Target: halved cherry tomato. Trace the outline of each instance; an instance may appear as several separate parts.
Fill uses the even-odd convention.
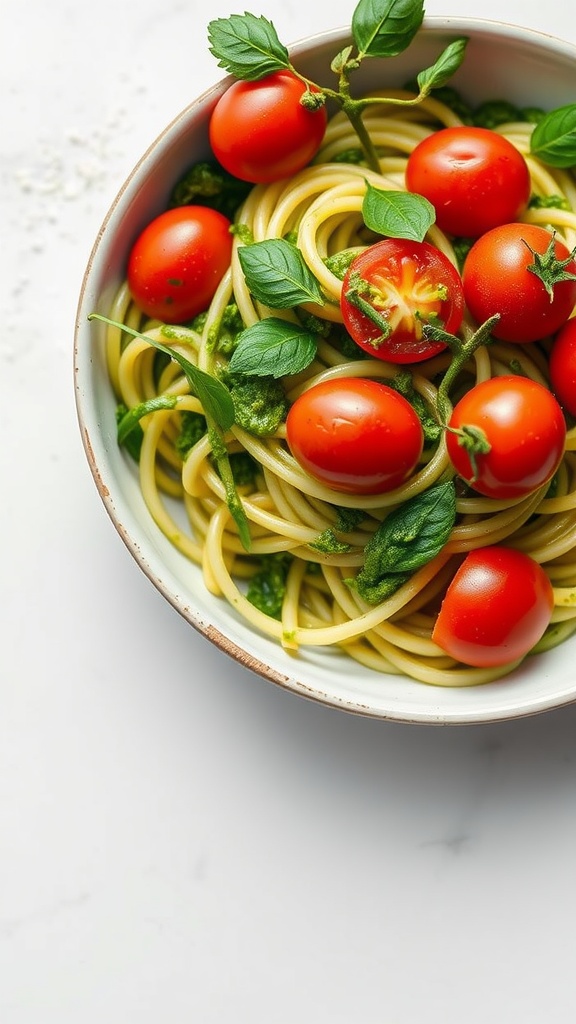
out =
[[[478,323],[482,323],[498,313],[501,318],[492,330],[493,337],[510,342],[530,342],[539,340],[557,331],[569,317],[576,303],[576,264],[565,244],[544,227],[519,222],[506,224],[485,233],[472,246],[465,260],[463,271],[463,286],[466,303],[471,314]],[[541,277],[527,268],[535,264],[535,253],[545,258],[550,267],[545,276],[554,275],[555,269],[568,274],[575,275],[575,279],[562,280],[552,283],[550,293]],[[558,263],[565,264],[560,269]]]
[[[211,116],[209,128],[210,143],[214,154],[223,167],[236,177],[254,183],[268,183],[296,174],[310,162],[320,147],[326,128],[327,116],[324,104],[313,110],[307,109],[300,101],[306,90],[304,83],[289,70],[282,70],[256,81],[235,81],[218,101]]]
[[[371,379],[337,378],[314,385],[300,395],[290,408],[286,422],[288,444],[294,457],[303,469],[316,479],[334,490],[355,494],[369,494],[384,493],[398,486],[413,472],[421,455],[423,444],[423,429],[417,414],[407,400],[392,388]]]
[[[174,324],[183,323],[207,308],[230,262],[232,248],[231,223],[224,215],[208,207],[190,205],[171,209],[161,214],[148,224],[137,239],[129,255],[127,277],[131,295],[140,309],[150,317]]]
[[[462,321],[464,306],[462,282],[457,269],[443,253],[430,243],[394,238],[386,238],[365,249],[352,261],[344,277],[340,305],[345,326],[355,342],[372,356],[395,363],[412,363],[422,361],[445,349],[445,343],[429,341],[424,335],[423,325],[429,323],[453,334],[457,333]]]
[[[576,418],[576,318],[570,318],[556,335],[551,348],[549,358],[549,371],[552,388],[561,405],[570,414]]]
[[[446,441],[448,454],[455,470],[475,490],[488,497],[511,499],[527,495],[551,479],[563,457],[566,434],[566,424],[560,405],[550,391],[538,382],[518,375],[508,375],[488,379],[471,388],[457,403],[449,420]],[[488,450],[471,455],[469,445],[479,433],[487,441]]]
[[[475,238],[498,225],[517,220],[527,207],[531,192],[530,175],[525,159],[512,143],[499,133],[486,128],[465,125],[441,129],[424,138],[409,155],[405,174],[407,190],[424,195],[436,209],[436,222],[440,229],[452,235]]]
[[[550,621],[554,602],[552,585],[542,566],[525,553],[508,547],[496,545],[473,550],[466,556],[448,587],[432,633],[432,639],[439,647],[456,660],[475,667],[496,667],[514,662],[524,657],[541,638]]]

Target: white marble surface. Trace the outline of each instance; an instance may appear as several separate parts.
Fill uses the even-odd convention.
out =
[[[440,729],[377,723],[314,706],[253,676],[222,656],[178,617],[142,575],[107,519],[85,462],[73,405],[72,347],[75,306],[88,253],[108,205],[137,158],[168,121],[220,74],[204,43],[208,18],[242,12],[219,0],[210,9],[194,0],[99,0],[99,4],[3,0],[1,42],[0,366],[2,594],[0,673],[0,1021],[4,1024],[390,1024],[553,1024],[574,1019],[574,918],[576,910],[576,707],[505,725]],[[540,4],[430,0],[427,13],[483,15],[529,25],[576,41],[576,21],[566,0]],[[304,5],[292,0],[271,0],[252,11],[272,18],[285,42],[350,20],[352,5],[341,0]]]

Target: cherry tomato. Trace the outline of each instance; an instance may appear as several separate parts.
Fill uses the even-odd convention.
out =
[[[421,423],[415,411],[405,398],[388,386],[369,379],[351,378],[337,378],[314,385],[300,395],[291,406],[286,423],[288,444],[294,457],[303,469],[316,479],[334,490],[355,494],[373,494],[386,492],[398,486],[413,472],[422,452],[423,434]]]
[[[461,278],[455,267],[441,251],[429,243],[393,238],[387,238],[363,250],[351,263],[344,277],[340,305],[345,326],[355,342],[372,356],[395,363],[414,363],[428,358],[445,349],[445,343],[428,341],[423,335],[423,325],[427,321],[455,335],[462,322],[464,302]]]
[[[432,640],[455,660],[476,667],[495,667],[508,664],[524,657],[539,640],[550,622],[554,601],[552,584],[541,566],[524,552],[502,546],[490,546],[471,551],[463,561],[448,587],[432,633]]]
[[[327,120],[325,106],[309,111],[300,101],[307,87],[291,71],[279,71],[257,81],[235,81],[218,101],[211,117],[209,128],[210,143],[214,154],[223,167],[236,177],[254,183],[269,183],[295,174],[307,165],[317,153],[324,136]]]
[[[567,412],[576,418],[576,318],[571,318],[558,332],[553,342],[549,357],[549,370],[552,389],[560,403]]]
[[[175,324],[187,321],[206,309],[230,263],[232,244],[229,220],[220,213],[210,208],[201,206],[181,206],[162,213],[145,228],[137,239],[129,256],[127,274],[129,289],[136,304],[150,317]]]
[[[475,490],[488,497],[509,499],[525,496],[550,480],[563,457],[566,433],[566,425],[560,405],[550,391],[539,383],[521,376],[509,375],[488,379],[478,384],[465,394],[456,405],[450,418],[446,435],[447,450],[454,469]],[[463,428],[473,428],[485,437],[490,450],[472,456],[462,442]]]
[[[480,127],[461,126],[441,129],[424,138],[414,149],[408,158],[405,177],[408,190],[422,195],[430,201],[436,210],[436,223],[440,229],[452,235],[475,238],[498,225],[517,220],[527,207],[531,192],[530,174],[524,157],[510,141],[495,131]]]
[[[480,324],[497,313],[501,317],[492,332],[496,338],[510,342],[529,342],[541,339],[557,331],[569,317],[576,303],[576,280],[566,280],[553,284],[551,296],[542,280],[526,267],[534,263],[534,253],[549,255],[559,261],[568,261],[563,269],[566,273],[576,275],[576,264],[566,246],[544,227],[522,223],[509,223],[486,232],[472,246],[465,260],[463,272],[463,284],[466,303],[473,318]]]

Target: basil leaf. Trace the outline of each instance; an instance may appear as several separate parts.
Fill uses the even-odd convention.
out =
[[[279,70],[291,68],[287,48],[280,42],[273,23],[262,16],[258,17],[247,12],[243,15],[232,15],[225,19],[216,19],[208,23],[209,50],[218,59],[218,65],[237,78],[248,81],[254,81]]]
[[[440,88],[446,84],[463,62],[468,39],[464,37],[455,40],[448,45],[434,64],[417,75],[417,82],[421,94],[427,96],[432,89]]]
[[[394,509],[384,520],[365,548],[365,561],[353,584],[362,598],[369,603],[378,603],[401,585],[410,574],[430,561],[437,555],[448,540],[456,519],[456,495],[453,480],[434,486]]]
[[[180,365],[193,392],[201,403],[206,414],[212,417],[219,427],[224,431],[228,430],[235,422],[234,404],[229,391],[221,381],[200,369],[177,351],[136,330],[96,313],[88,314],[88,320],[94,319],[119,328],[126,333],[143,340],[175,361]]]
[[[548,165],[560,168],[569,168],[576,164],[576,104],[568,104],[545,114],[535,127],[531,135],[530,146],[531,153]]]
[[[435,219],[435,210],[432,204],[422,196],[410,192],[377,189],[368,182],[362,208],[362,213],[366,226],[377,233],[391,237],[422,241]]]
[[[238,343],[229,364],[229,370],[233,373],[240,373],[250,376],[270,376],[276,378],[297,373],[306,368],[314,359],[317,349],[317,336],[296,324],[274,317],[268,317],[245,329],[238,337]]]
[[[407,48],[423,22],[424,10],[422,0],[360,0],[354,12],[352,20],[352,36],[361,56],[390,57],[395,56]]]
[[[291,243],[282,239],[271,239],[240,247],[238,251],[238,257],[249,289],[255,299],[273,308],[290,308],[304,302],[325,303],[317,280],[309,269],[299,249]]]

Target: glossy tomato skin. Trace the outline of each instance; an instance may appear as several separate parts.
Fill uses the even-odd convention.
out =
[[[429,319],[449,333],[456,334],[462,322],[464,307],[462,281],[456,268],[442,252],[428,242],[393,238],[386,238],[363,250],[351,263],[344,277],[340,305],[345,327],[355,342],[374,357],[398,364],[415,363],[429,358],[447,348],[444,343],[428,341],[423,335],[422,324]],[[352,299],[358,279],[364,281],[367,301],[385,321],[389,337],[383,337],[383,328],[362,311]]]
[[[127,271],[128,286],[135,302],[145,314],[162,321],[177,324],[186,322],[207,308],[230,262],[232,247],[231,223],[220,213],[207,207],[190,205],[178,207],[164,212],[147,225],[137,239],[129,256]]]
[[[552,585],[543,568],[525,553],[508,547],[495,545],[471,551],[461,564],[447,590],[432,633],[432,640],[455,660],[474,667],[497,667],[512,663],[524,657],[541,638],[550,621],[554,602]]]
[[[481,236],[472,246],[465,260],[463,271],[463,284],[465,300],[472,317],[480,324],[498,313],[501,318],[492,331],[494,337],[512,343],[519,343],[536,341],[556,332],[569,317],[576,303],[576,280],[561,281],[553,286],[552,300],[542,281],[526,268],[535,260],[530,250],[542,254],[546,252],[553,236],[550,231],[540,226],[516,222],[497,227]],[[558,260],[569,259],[570,253],[564,244],[558,238],[554,242],[554,251]],[[576,263],[571,259],[565,267],[567,273],[576,274]]]
[[[327,117],[324,105],[312,111],[305,108],[300,101],[305,91],[305,85],[290,71],[279,71],[257,81],[235,81],[218,101],[211,116],[209,128],[210,143],[215,156],[222,166],[237,178],[254,183],[269,183],[295,174],[306,166],[317,153],[325,133]]]
[[[516,375],[507,375],[482,381],[465,394],[456,405],[449,420],[446,441],[449,458],[455,470],[476,491],[488,497],[504,499],[521,498],[548,482],[554,474],[563,456],[566,436],[566,424],[561,407],[550,391],[536,381]],[[485,435],[491,449],[485,454],[476,454],[477,479],[473,479],[474,472],[470,455],[460,443],[459,431],[466,426],[478,427]]]
[[[436,222],[440,229],[451,235],[475,238],[498,225],[517,220],[527,207],[531,192],[530,174],[524,157],[508,139],[498,133],[485,128],[466,125],[441,129],[424,138],[409,155],[406,170],[406,185],[408,190],[422,195],[430,201],[436,210]]]
[[[423,449],[423,432],[419,418],[405,398],[388,386],[373,380],[361,378],[337,378],[314,385],[300,395],[291,406],[286,423],[288,445],[294,457],[303,469],[320,482],[337,491],[359,495],[384,493],[400,485],[415,469]]]
[[[576,417],[576,318],[570,318],[555,336],[549,355],[549,370],[552,389],[561,405],[571,416]]]

